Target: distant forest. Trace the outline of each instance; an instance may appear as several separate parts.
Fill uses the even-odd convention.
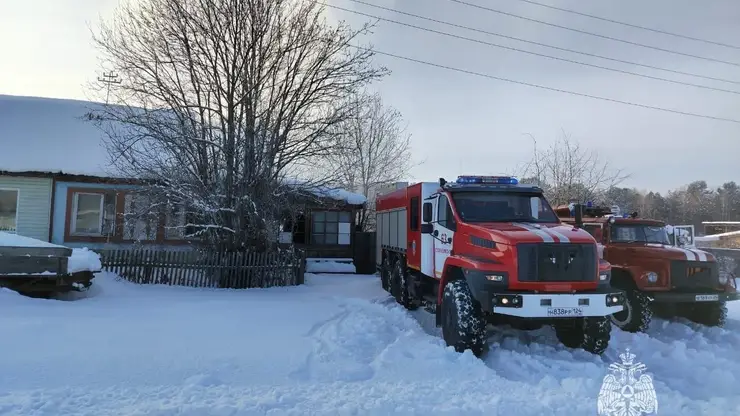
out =
[[[712,188],[703,180],[698,180],[664,195],[651,191],[641,191],[635,188],[612,186],[604,190],[590,190],[579,184],[560,186],[551,186],[541,184],[548,198],[553,206],[573,201],[583,202],[592,201],[596,204],[609,206],[618,205],[623,213],[631,213],[636,211],[640,217],[662,220],[672,225],[695,225],[697,234],[703,234],[702,221],[740,221],[740,188],[736,182],[730,181],[717,188]]]
[[[604,193],[602,202],[612,205],[616,203],[623,211],[637,211],[641,217],[659,219],[673,225],[686,224],[693,224],[699,234],[703,233],[702,221],[740,221],[740,188],[736,182],[730,181],[717,188],[710,188],[705,180],[698,180],[676,190],[669,191],[666,195],[650,191],[646,192],[628,188],[611,187]]]

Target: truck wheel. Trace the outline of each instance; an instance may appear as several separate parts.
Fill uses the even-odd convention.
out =
[[[383,260],[381,266],[380,275],[381,285],[383,289],[390,293],[391,291],[390,283],[390,279],[392,268],[390,261],[390,256],[388,253],[384,253]]]
[[[653,311],[650,306],[650,300],[645,294],[637,290],[625,289],[626,297],[626,302],[622,311],[612,314],[610,317],[612,323],[621,329],[628,332],[646,332],[649,327],[653,315]]]
[[[581,348],[593,354],[599,355],[603,353],[606,349],[610,340],[611,324],[610,318],[606,317],[587,317],[585,318],[578,318],[566,323],[565,322],[555,326],[556,335],[559,341],[568,348]]]
[[[390,278],[390,283],[391,293],[399,304],[410,310],[415,310],[417,307],[411,298],[408,288],[407,275],[404,259],[399,256],[394,265]]]
[[[589,317],[584,319],[584,340],[582,346],[583,349],[593,354],[600,355],[607,349],[610,340],[611,324],[609,317]]]
[[[698,303],[690,305],[687,309],[684,314],[687,319],[700,324],[712,327],[721,327],[725,325],[727,314],[727,310],[725,302],[712,302],[710,303]]]
[[[441,323],[444,340],[448,346],[453,346],[457,352],[463,352],[469,348],[478,358],[482,355],[486,346],[486,323],[479,304],[473,297],[467,284],[464,280],[454,280],[447,283],[444,288],[441,309]]]

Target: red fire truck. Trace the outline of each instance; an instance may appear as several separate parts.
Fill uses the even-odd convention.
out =
[[[600,355],[609,344],[611,325],[608,316],[623,310],[624,294],[610,287],[611,265],[604,260],[599,259],[596,242],[590,234],[577,226],[567,225],[560,221],[538,187],[519,184],[517,178],[496,176],[460,176],[454,184],[441,178],[438,183],[418,183],[378,196],[376,200],[376,260],[383,288],[393,295],[398,303],[409,309],[423,307],[436,316],[436,325],[441,326],[445,342],[460,352],[469,349],[479,357],[487,348],[486,324],[504,323],[523,329],[534,329],[548,323],[554,327],[559,340],[568,347],[581,348]]]

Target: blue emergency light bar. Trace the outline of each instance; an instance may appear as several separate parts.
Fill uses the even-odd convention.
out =
[[[515,177],[502,176],[459,176],[456,182],[459,184],[500,184],[517,185],[518,181]]]

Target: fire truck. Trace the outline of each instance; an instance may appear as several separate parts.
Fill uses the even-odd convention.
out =
[[[612,286],[624,290],[626,298],[624,310],[611,316],[612,323],[623,330],[633,332],[643,332],[647,330],[654,314],[663,318],[681,317],[709,326],[723,326],[727,315],[726,302],[740,299],[733,277],[720,273],[718,263],[711,253],[691,247],[678,247],[672,244],[663,221],[641,218],[637,212],[621,215],[612,207],[600,207],[588,202],[581,215],[584,229],[593,235],[599,244],[601,257],[612,265]],[[556,212],[565,223],[575,223],[574,206],[556,207]]]
[[[560,221],[538,187],[520,184],[516,178],[500,176],[460,176],[452,184],[447,181],[416,183],[376,197],[376,260],[382,286],[403,306],[411,310],[423,307],[435,315],[437,327],[441,326],[445,343],[460,353],[469,349],[479,357],[487,348],[486,324],[505,324],[524,329],[532,329],[552,324],[559,340],[569,348],[581,348],[599,355],[607,348],[611,329],[610,314],[622,311],[623,293],[610,287],[611,268],[608,262],[599,259],[595,240],[588,232]]]

